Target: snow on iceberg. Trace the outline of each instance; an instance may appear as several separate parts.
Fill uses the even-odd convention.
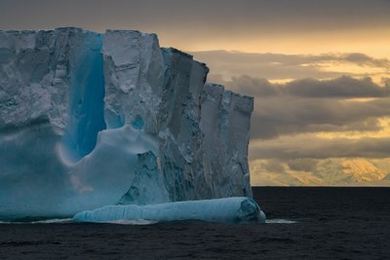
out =
[[[237,223],[265,223],[265,215],[254,200],[244,197],[233,197],[229,198],[193,201],[173,202],[143,206],[133,205],[125,205],[107,206],[90,211],[84,211],[77,214],[72,219],[77,222],[120,223],[127,221],[133,222],[139,220],[143,220],[155,222],[160,222],[190,220],[197,220],[214,222]]]
[[[206,65],[194,60],[192,56],[172,48],[160,48],[157,35],[128,30],[109,30],[102,34],[75,28],[60,28],[46,31],[0,31],[0,219],[15,219],[27,217],[52,217],[71,216],[80,211],[98,208],[107,205],[144,205],[187,200],[200,200],[239,196],[251,197],[247,156],[249,139],[250,117],[253,110],[253,98],[226,91],[222,86],[206,83],[208,69]]]

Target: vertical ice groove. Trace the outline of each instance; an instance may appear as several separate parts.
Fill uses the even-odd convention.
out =
[[[206,168],[210,171],[207,175],[211,176],[211,182],[215,184],[214,191],[218,197],[223,197],[231,195],[238,196],[252,196],[251,189],[249,185],[249,172],[247,160],[247,156],[249,139],[250,117],[253,110],[253,98],[240,95],[230,91],[225,90],[223,86],[215,84],[206,84],[203,94],[201,108],[202,112],[200,126],[205,135],[203,146],[205,157],[203,162]]]
[[[69,112],[70,116],[64,141],[69,153],[73,160],[77,160],[90,153],[95,147],[98,132],[106,128],[104,117],[104,91],[103,57],[101,53],[102,43],[102,36],[99,34],[87,32],[83,35],[71,62],[70,81],[70,103]]]

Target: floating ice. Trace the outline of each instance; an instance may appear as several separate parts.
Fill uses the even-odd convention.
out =
[[[72,219],[77,222],[117,222],[142,220],[162,222],[184,220],[197,220],[215,222],[238,223],[265,223],[265,216],[255,201],[249,198],[241,197],[233,197],[231,198],[204,200],[177,202],[173,202],[158,204],[141,206],[135,205],[124,205],[108,206],[90,211],[79,212]]]
[[[227,91],[221,86],[205,83],[208,71],[206,65],[193,60],[192,56],[171,48],[161,49],[156,35],[126,30],[110,30],[102,34],[75,28],[60,28],[47,31],[0,31],[0,219],[16,219],[28,217],[62,217],[71,216],[79,211],[98,208],[107,205],[146,205],[177,201],[210,199],[237,196],[252,196],[249,180],[247,156],[249,137],[250,118],[253,108],[253,99]]]
[[[296,221],[285,219],[267,219],[266,222],[268,224],[294,224],[298,222]]]

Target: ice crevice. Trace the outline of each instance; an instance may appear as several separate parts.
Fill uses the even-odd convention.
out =
[[[106,128],[104,117],[104,86],[103,57],[101,52],[102,46],[102,35],[89,33],[83,38],[80,46],[75,51],[74,55],[75,59],[70,69],[70,80],[69,121],[65,131],[64,140],[64,145],[67,150],[70,157],[74,160],[79,160],[93,150],[95,146],[98,132]]]

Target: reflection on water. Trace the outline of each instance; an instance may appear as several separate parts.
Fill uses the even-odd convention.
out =
[[[284,219],[267,219],[266,222],[266,224],[293,224],[298,222],[296,221]]]

